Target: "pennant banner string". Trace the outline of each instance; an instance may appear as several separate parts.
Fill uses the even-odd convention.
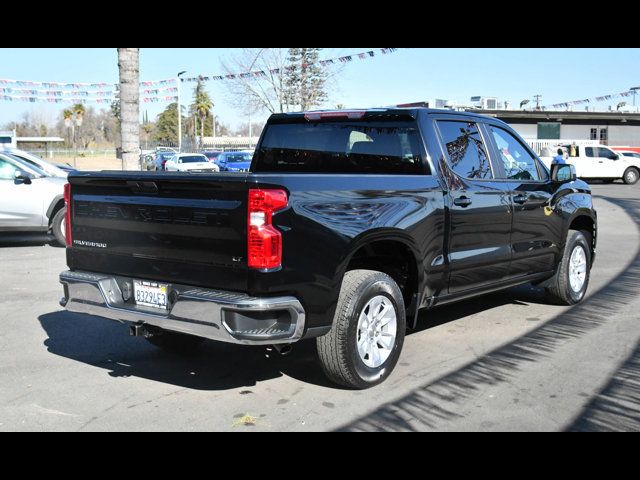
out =
[[[269,73],[274,74],[280,73],[280,68],[253,71],[241,73],[233,73],[221,75],[217,74],[209,75],[200,75],[193,77],[179,79],[183,82],[212,81],[230,80],[252,78],[266,77]],[[375,56],[381,54],[385,55],[397,51],[397,48],[379,48],[381,49],[372,50],[365,52],[327,59],[321,60],[315,63],[307,64],[303,64],[304,68],[314,65],[326,66],[338,63],[347,63],[356,59],[364,60]]]
[[[32,81],[27,81],[7,79],[0,79],[0,101],[18,101],[55,103],[70,102],[86,103],[90,102],[103,103],[109,103],[115,100],[117,96],[118,85],[106,83],[85,83],[81,82],[71,83]],[[166,93],[176,93],[178,89],[175,85],[162,88],[145,88],[172,85],[176,84],[176,78],[161,80],[140,82],[142,97],[139,99],[143,102],[177,101],[177,97]],[[198,75],[197,77],[181,78],[181,82],[211,81],[230,80],[265,77],[269,74],[280,74],[281,68],[275,68],[266,71],[262,70],[221,75]],[[384,55],[395,52],[398,48],[381,48],[355,54],[321,60],[317,62],[303,65],[304,68],[314,65],[326,66],[338,63],[349,63],[355,59],[364,60],[380,55]],[[35,88],[15,88],[18,87],[43,87],[43,89]]]
[[[624,98],[631,97],[637,93],[634,91],[627,91],[623,92],[590,98],[559,103],[543,107],[543,109],[548,109],[567,108],[570,106],[577,105],[588,104],[592,102],[598,102],[607,101],[618,98]]]

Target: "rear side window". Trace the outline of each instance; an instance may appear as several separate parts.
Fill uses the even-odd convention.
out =
[[[454,172],[461,177],[469,179],[487,180],[493,178],[491,167],[486,148],[484,144],[476,123],[463,121],[437,121],[438,125],[448,156],[448,161],[449,165]]]
[[[268,125],[261,143],[255,154],[252,170],[258,172],[354,173],[375,174],[425,174],[426,164],[417,126],[412,122],[358,122],[316,122],[273,124]]]

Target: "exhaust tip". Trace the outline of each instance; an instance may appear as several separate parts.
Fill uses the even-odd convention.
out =
[[[277,345],[273,345],[273,347],[281,356],[285,356],[289,355],[292,351],[293,349],[292,345],[288,344],[275,344]]]

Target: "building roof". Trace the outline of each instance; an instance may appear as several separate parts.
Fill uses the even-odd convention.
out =
[[[531,123],[542,121],[568,121],[583,123],[587,123],[595,121],[605,121],[609,123],[621,123],[640,124],[640,113],[612,111],[550,111],[546,110],[542,111],[520,110],[500,110],[470,109],[469,112],[478,113],[495,117],[503,120],[507,122],[517,120],[527,120]]]
[[[45,143],[64,142],[64,139],[60,137],[16,137],[16,141],[19,143]]]

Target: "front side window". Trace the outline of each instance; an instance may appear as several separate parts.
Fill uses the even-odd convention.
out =
[[[606,148],[598,147],[596,147],[597,153],[597,157],[605,158],[613,160],[617,158],[617,154]]]
[[[504,169],[506,179],[536,181],[540,181],[540,176],[535,159],[513,135],[506,131],[500,128],[491,126],[490,129],[497,146],[498,150]]]
[[[600,147],[585,147],[585,153],[587,157],[598,158],[603,158],[614,159],[617,155],[606,148]]]
[[[491,167],[486,148],[484,144],[476,123],[472,122],[450,121],[438,121],[438,125],[448,156],[448,161],[449,165],[454,172],[461,177],[470,179],[487,180],[493,178]]]

